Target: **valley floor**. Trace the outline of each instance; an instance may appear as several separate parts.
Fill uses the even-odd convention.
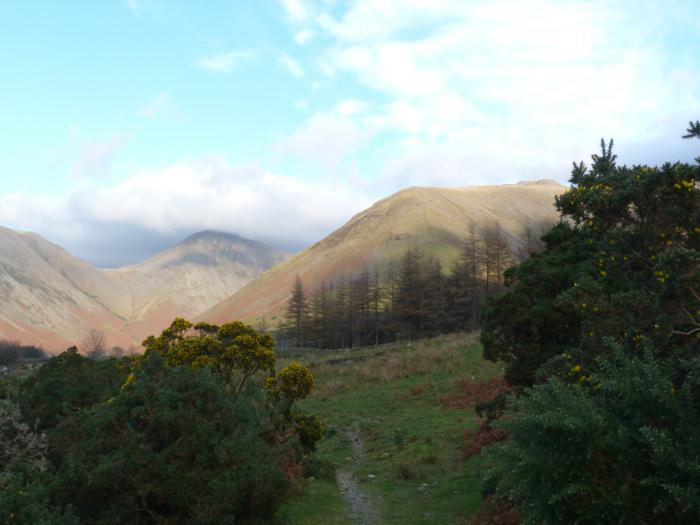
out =
[[[463,460],[464,431],[478,427],[479,422],[472,403],[461,395],[464,385],[485,385],[502,374],[500,367],[484,360],[476,334],[457,334],[429,340],[329,353],[310,353],[297,359],[312,369],[316,379],[316,389],[312,395],[299,406],[302,411],[320,416],[327,427],[326,437],[319,443],[313,476],[281,510],[280,517],[290,525],[399,524],[403,525],[436,524],[444,525],[466,523],[481,505],[478,456],[469,460]]]

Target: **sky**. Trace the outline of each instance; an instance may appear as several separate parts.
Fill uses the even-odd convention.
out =
[[[700,3],[696,0],[502,0],[210,0],[203,2],[168,0],[14,0],[0,3],[0,225],[38,233],[94,264],[110,267],[137,262],[194,232],[206,229],[228,231],[294,252],[316,242],[375,201],[408,186],[464,186],[549,178],[566,184],[572,161],[588,160],[602,137],[614,137],[619,161],[628,164],[692,161],[700,151],[697,145],[680,138],[690,120],[700,119]]]

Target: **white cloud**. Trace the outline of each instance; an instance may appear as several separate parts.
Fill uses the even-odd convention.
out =
[[[354,99],[349,99],[341,102],[336,106],[335,111],[340,115],[346,117],[351,117],[361,113],[365,111],[367,107],[366,103],[362,101]]]
[[[351,154],[369,142],[374,131],[370,129],[364,129],[347,119],[332,115],[317,113],[277,145],[277,149],[280,153],[295,156],[328,170],[335,168]]]
[[[444,164],[451,159],[460,159],[457,164],[472,171],[481,169],[483,163],[525,173],[537,166],[545,170],[569,165],[571,160],[586,157],[601,135],[613,136],[620,142],[632,143],[678,136],[677,128],[659,123],[676,122],[675,115],[700,113],[700,74],[686,52],[679,52],[663,27],[673,27],[676,34],[692,35],[697,16],[678,17],[678,12],[689,11],[687,3],[670,1],[668,7],[652,2],[597,0],[511,0],[489,1],[439,0],[357,0],[345,6],[318,1],[306,6],[307,18],[293,20],[290,31],[316,31],[332,43],[315,58],[328,82],[342,82],[346,92],[359,84],[365,98],[373,101],[371,111],[355,112],[348,106],[342,114],[339,101],[335,111],[363,126],[370,122],[382,135],[377,142],[390,141],[382,146],[387,172],[398,173],[397,162],[415,162],[415,173],[442,170],[458,173]],[[495,167],[487,169],[497,181],[505,179]],[[431,152],[416,154],[418,142]],[[426,167],[430,158],[434,169]]]
[[[312,10],[309,4],[306,0],[279,0],[285,12],[287,19],[296,23],[307,21],[312,17]]]
[[[290,177],[268,172],[255,165],[232,166],[218,156],[181,161],[165,168],[135,170],[126,180],[106,187],[90,187],[75,192],[65,199],[16,194],[0,195],[0,224],[36,231],[62,244],[80,249],[80,245],[104,237],[104,231],[117,232],[126,239],[137,232],[149,232],[168,238],[207,229],[233,232],[247,237],[298,249],[315,242],[343,224],[353,215],[371,204],[372,198],[338,181],[326,185],[315,182],[306,182]],[[124,256],[120,253],[109,253],[109,245],[105,243],[104,263]],[[115,244],[123,246],[123,239],[114,239]]]
[[[283,54],[280,56],[280,60],[287,70],[295,77],[300,78],[304,76],[304,71],[299,62],[287,54]]]
[[[251,50],[242,50],[212,55],[201,59],[196,62],[198,66],[205,69],[216,72],[222,72],[226,73],[230,72],[241,63],[253,58],[254,54]]]
[[[307,29],[298,31],[294,36],[294,39],[297,44],[303,45],[310,41],[315,35],[314,31]]]
[[[138,112],[139,116],[147,118],[152,119],[156,116],[166,108],[168,104],[168,94],[164,92],[160,92],[155,98],[155,99],[141,107]]]

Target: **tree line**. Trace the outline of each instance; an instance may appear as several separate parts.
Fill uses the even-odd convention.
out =
[[[41,359],[48,358],[44,350],[33,345],[24,345],[17,341],[0,340],[0,366],[12,366],[26,359]]]
[[[449,268],[444,268],[440,260],[416,247],[410,248],[397,263],[391,263],[384,269],[366,267],[354,276],[342,275],[309,293],[298,275],[288,301],[285,322],[276,335],[280,345],[291,347],[341,348],[380,344],[400,340],[410,340],[463,330],[473,329],[479,325],[483,303],[486,298],[502,290],[505,270],[514,263],[541,249],[540,234],[552,225],[528,224],[524,229],[519,250],[514,250],[502,226],[497,221],[480,231],[472,224],[469,228],[459,256]]]

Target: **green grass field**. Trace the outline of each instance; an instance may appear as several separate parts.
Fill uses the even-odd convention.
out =
[[[291,525],[374,523],[412,525],[465,523],[480,505],[479,457],[464,461],[462,449],[464,431],[479,424],[473,408],[446,408],[439,398],[457,390],[460,380],[483,383],[502,373],[500,367],[484,360],[476,335],[457,334],[419,342],[394,344],[334,353],[311,353],[297,359],[312,369],[316,379],[316,390],[300,407],[303,411],[321,416],[327,427],[327,435],[318,445],[317,460],[327,465],[314,479],[310,479],[282,509],[281,516]],[[336,471],[350,471],[376,512],[375,521],[354,519],[334,477]],[[361,441],[361,451],[350,441],[354,436]]]

